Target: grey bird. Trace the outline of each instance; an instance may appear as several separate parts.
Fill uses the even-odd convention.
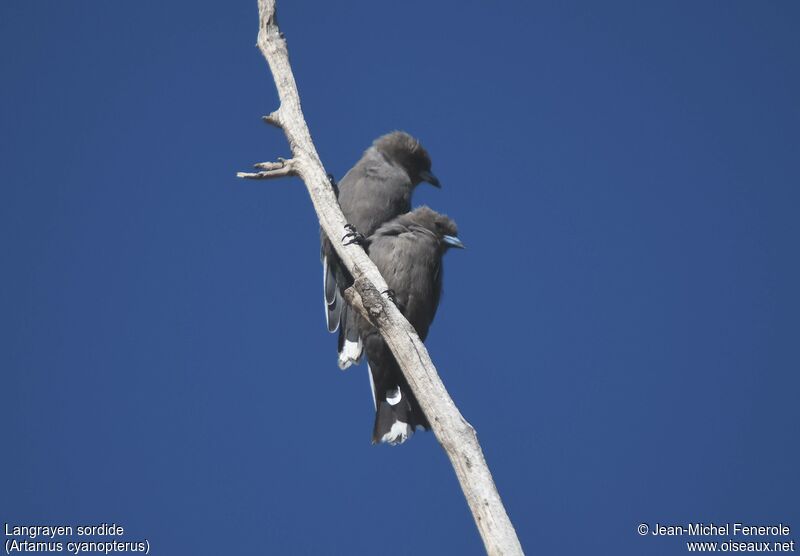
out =
[[[379,228],[367,241],[367,252],[386,281],[396,305],[424,341],[437,310],[442,293],[443,255],[450,248],[465,248],[458,236],[457,226],[453,220],[423,205],[409,213],[397,217]],[[384,442],[394,445],[402,443],[419,427],[430,429],[430,425],[412,392],[393,355],[378,331],[363,319],[359,320],[359,328],[368,362],[371,385],[376,413],[372,439],[373,443]]]
[[[337,194],[342,211],[350,226],[351,233],[347,234],[353,241],[360,241],[374,233],[379,226],[401,214],[409,212],[411,208],[411,198],[414,188],[423,181],[439,187],[439,181],[431,172],[431,159],[417,139],[402,131],[395,131],[377,138],[356,164],[339,182]],[[345,288],[352,284],[352,278],[339,260],[328,238],[321,233],[321,256],[323,265],[325,306],[327,327],[330,332],[339,331],[338,347],[340,368],[345,369],[360,360],[363,349],[358,333],[358,318],[354,311],[347,307],[342,295]]]

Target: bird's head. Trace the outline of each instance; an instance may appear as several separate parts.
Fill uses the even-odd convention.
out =
[[[385,156],[388,160],[404,169],[409,176],[414,186],[424,181],[436,187],[441,187],[439,181],[431,171],[431,161],[427,152],[417,139],[402,131],[395,131],[379,137],[374,143],[375,148]]]
[[[445,215],[435,211],[426,206],[422,206],[409,213],[409,216],[413,221],[417,225],[424,228],[435,236],[441,246],[442,252],[451,248],[465,249],[465,245],[458,237],[458,229],[456,224],[452,219]]]

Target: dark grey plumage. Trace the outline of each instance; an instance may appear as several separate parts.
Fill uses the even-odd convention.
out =
[[[431,172],[431,162],[427,152],[416,139],[404,132],[396,131],[377,138],[351,170],[338,183],[338,199],[346,220],[364,237],[368,237],[381,225],[397,216],[410,210],[413,189],[424,180],[438,187],[440,183]],[[327,237],[322,233],[322,255],[327,326],[330,333],[339,330],[339,365],[343,370],[361,358],[362,348],[358,333],[358,318],[345,303],[341,293],[352,283],[352,278],[340,262]]]
[[[413,326],[422,340],[426,338],[438,306],[442,289],[442,257],[449,247],[464,247],[458,238],[456,224],[449,218],[424,206],[396,218],[380,227],[367,241],[367,252],[393,292],[396,305]],[[376,413],[372,442],[403,443],[419,425],[429,430],[429,424],[387,345],[376,329],[361,319],[359,325],[361,336],[368,361]]]

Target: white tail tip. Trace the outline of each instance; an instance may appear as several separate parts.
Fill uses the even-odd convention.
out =
[[[395,421],[392,426],[389,432],[388,432],[381,437],[381,441],[393,445],[397,445],[402,443],[408,439],[413,433],[413,431],[409,425],[401,421]]]
[[[357,363],[360,359],[362,351],[362,345],[360,339],[356,342],[345,340],[342,350],[339,355],[338,361],[338,365],[341,370],[349,368],[352,364]]]

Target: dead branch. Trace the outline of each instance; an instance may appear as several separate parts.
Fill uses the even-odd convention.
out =
[[[345,245],[342,240],[346,223],[325,170],[317,154],[301,109],[299,95],[289,61],[286,42],[278,26],[275,14],[275,0],[258,0],[260,23],[257,44],[269,64],[280,98],[279,109],[262,119],[268,123],[280,128],[285,132],[292,154],[292,159],[256,164],[261,172],[236,174],[244,179],[266,179],[296,175],[304,181],[321,225],[342,261],[354,278],[354,286],[346,291],[348,301],[377,327],[392,351],[432,427],[433,432],[450,459],[487,551],[490,556],[523,554],[522,548],[496,488],[473,427],[463,418],[443,385],[423,343],[395,305],[379,293],[388,289],[384,279],[358,244]]]

